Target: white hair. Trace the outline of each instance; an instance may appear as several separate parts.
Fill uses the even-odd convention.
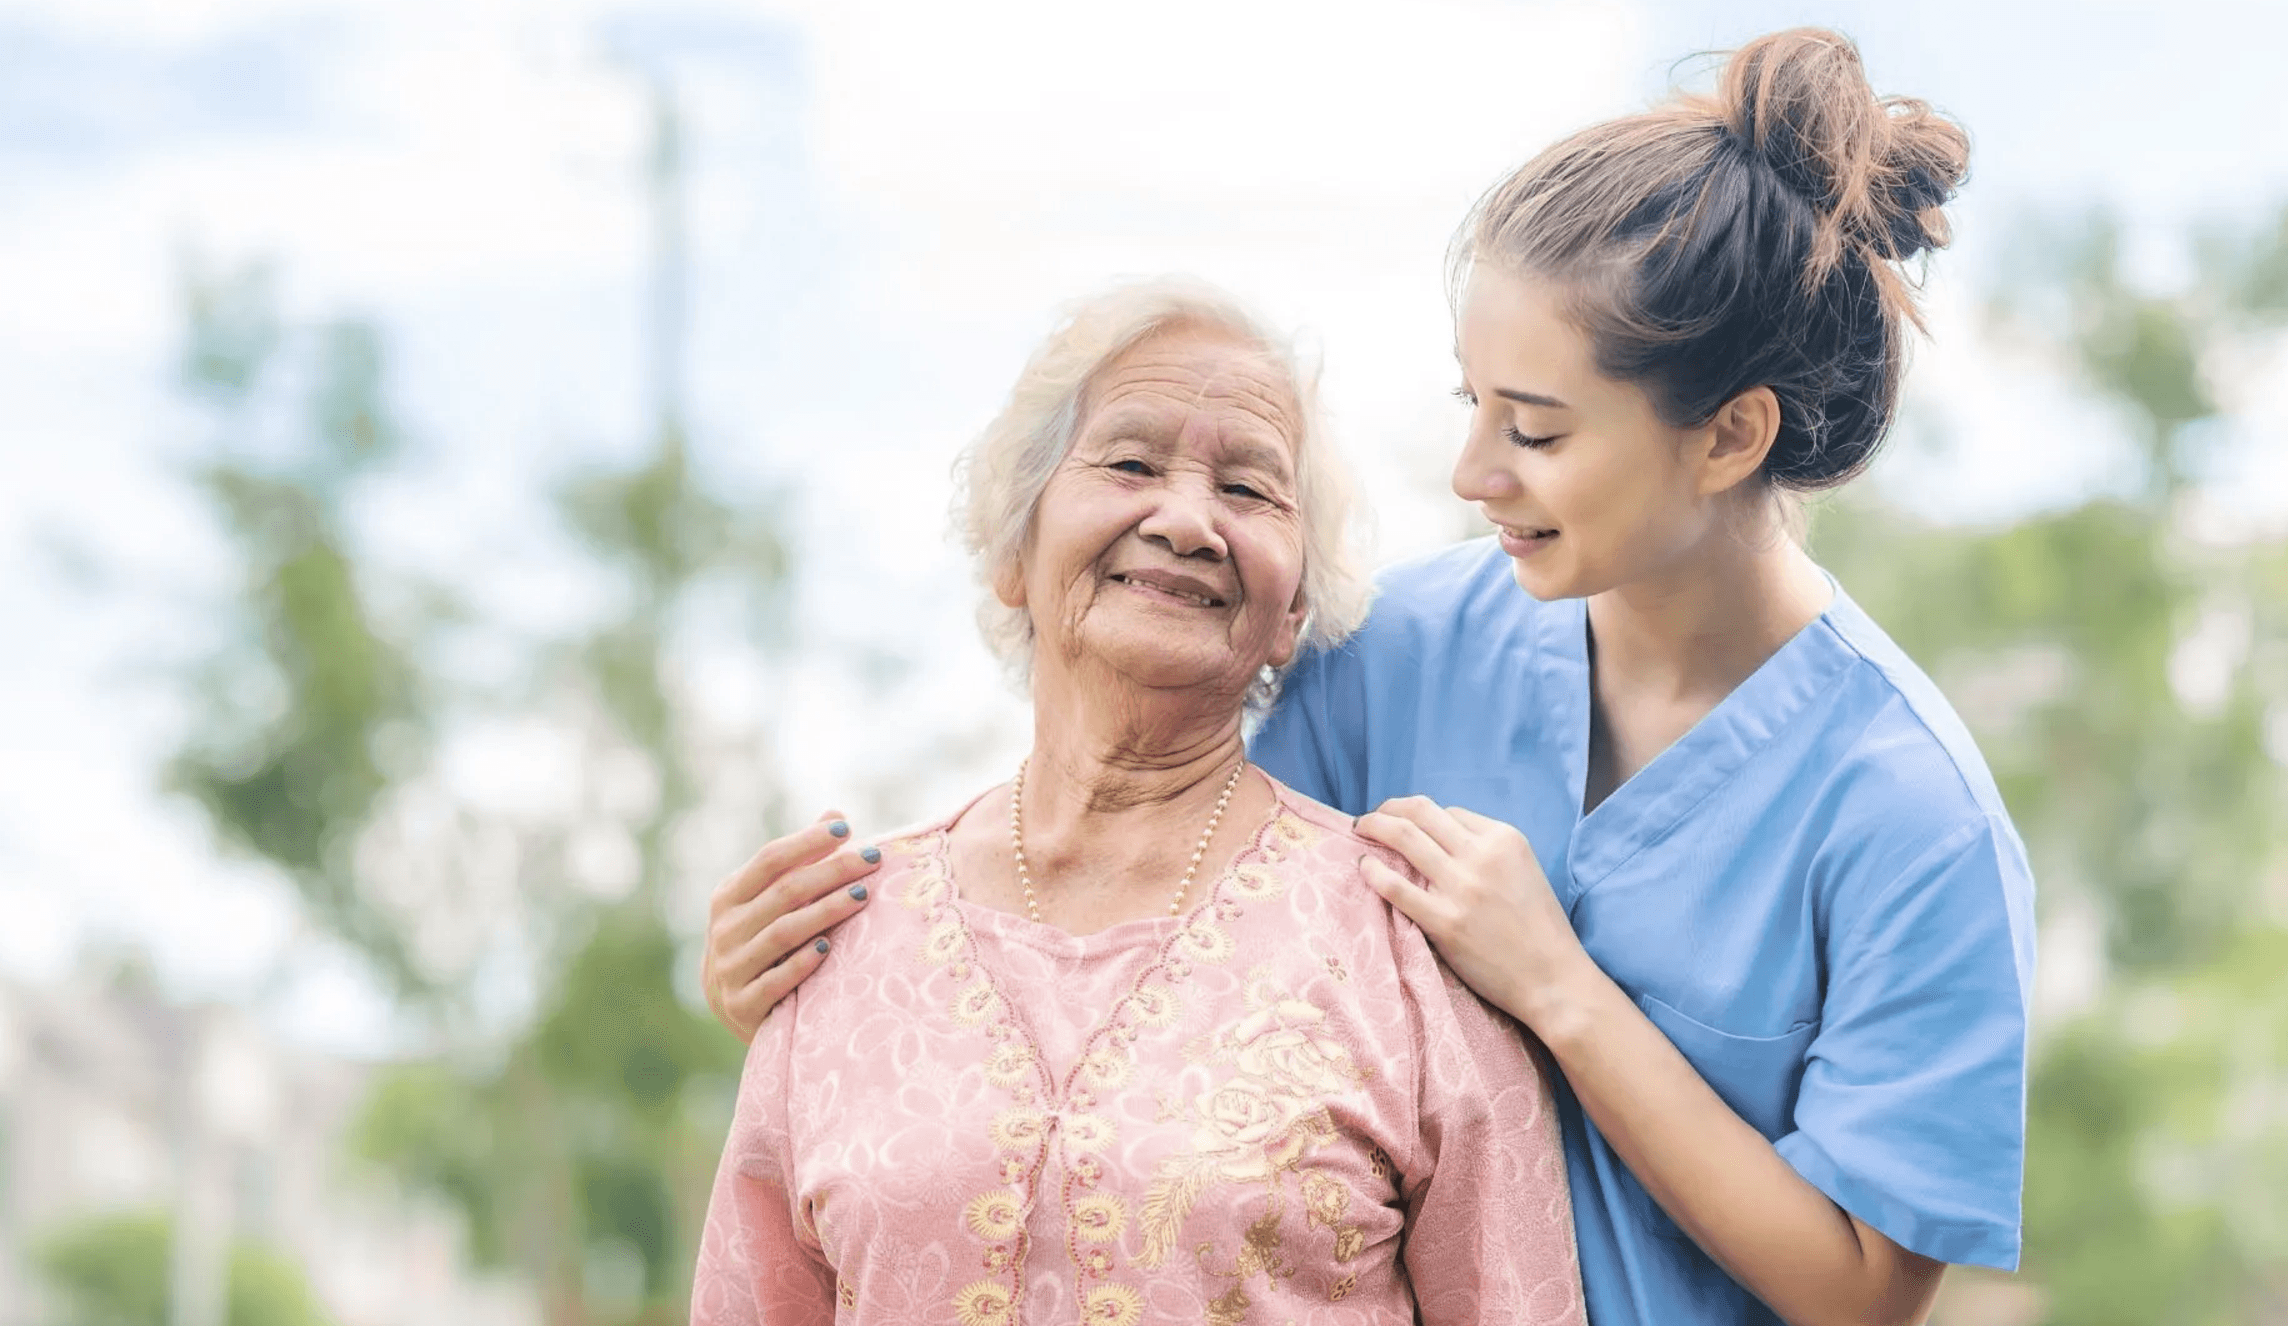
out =
[[[955,522],[985,592],[978,619],[987,645],[1019,681],[1029,680],[1035,637],[1029,612],[1002,604],[994,590],[997,580],[1016,570],[1031,537],[1040,495],[1080,434],[1087,390],[1099,373],[1120,355],[1158,333],[1178,327],[1221,331],[1265,357],[1282,375],[1295,404],[1293,447],[1303,549],[1302,597],[1307,613],[1297,641],[1297,655],[1338,645],[1363,622],[1374,588],[1360,568],[1354,486],[1342,456],[1325,441],[1316,396],[1316,373],[1305,371],[1291,342],[1269,331],[1231,296],[1203,283],[1179,277],[1122,285],[1078,301],[1028,360],[1000,413],[956,462]],[[1278,674],[1267,668],[1249,694],[1250,707],[1265,707],[1277,693]]]

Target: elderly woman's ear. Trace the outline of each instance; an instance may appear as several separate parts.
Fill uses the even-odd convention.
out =
[[[1026,605],[1023,564],[1017,559],[1011,558],[993,571],[991,587],[998,602],[1010,609],[1023,609]]]
[[[1267,661],[1269,667],[1276,670],[1284,667],[1294,659],[1303,628],[1309,618],[1309,609],[1304,588],[1299,586],[1286,614],[1286,629],[1275,644]]]

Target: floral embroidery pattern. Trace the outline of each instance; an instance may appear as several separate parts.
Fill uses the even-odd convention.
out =
[[[1327,1104],[1368,1079],[1346,1046],[1324,1034],[1325,1012],[1261,969],[1251,973],[1245,991],[1246,1012],[1195,1048],[1194,1059],[1229,1070],[1182,1111],[1193,1127],[1189,1148],[1161,1162],[1139,1216],[1144,1241],[1137,1263],[1149,1269],[1163,1265],[1177,1244],[1183,1223],[1204,1193],[1221,1184],[1265,1185],[1266,1205],[1225,1268],[1212,1264],[1213,1245],[1203,1243],[1194,1250],[1207,1274],[1234,1281],[1232,1289],[1211,1303],[1210,1320],[1244,1321],[1248,1281],[1260,1276],[1273,1283],[1294,1273],[1283,1247],[1282,1217],[1287,1205],[1287,1183],[1308,1155],[1337,1136]],[[1294,1180],[1308,1224],[1335,1228],[1339,1254],[1348,1234],[1348,1261],[1364,1243],[1356,1227],[1337,1227],[1350,1201],[1348,1190],[1327,1175],[1308,1170]]]
[[[1178,1024],[1185,1005],[1175,989],[1202,965],[1221,964],[1237,950],[1227,924],[1244,916],[1242,903],[1280,898],[1287,888],[1275,867],[1318,832],[1280,808],[1092,1034],[1062,1088],[1047,1079],[1038,1045],[976,957],[976,940],[957,907],[943,833],[924,851],[901,898],[930,922],[918,958],[957,982],[946,1010],[957,1023],[980,1029],[992,1043],[983,1061],[986,1080],[1012,1098],[988,1127],[1006,1187],[976,1195],[964,1210],[963,1225],[986,1246],[979,1265],[995,1275],[957,1291],[951,1305],[962,1326],[1004,1326],[1023,1297],[1029,1216],[1052,1145],[1064,1162],[1063,1202],[1068,1256],[1079,1275],[1083,1321],[1128,1326],[1142,1318],[1142,1298],[1136,1289],[1112,1279],[1132,1215],[1125,1200],[1095,1190],[1105,1171],[1097,1156],[1117,1140],[1115,1121],[1093,1112],[1100,1094],[1132,1079],[1138,1039]],[[1302,1030],[1325,1019],[1319,1010],[1251,978],[1246,1019],[1218,1034],[1210,1057],[1232,1061],[1236,1074],[1169,1118],[1189,1118],[1194,1125],[1191,1170],[1146,1194],[1142,1267],[1160,1266],[1199,1193],[1216,1181],[1270,1181],[1334,1133],[1326,1110],[1305,1105],[1363,1079],[1343,1047]],[[1287,1273],[1279,1246],[1280,1196],[1274,1183],[1272,1205],[1225,1276],[1237,1281],[1222,1301],[1243,1314],[1246,1278]]]

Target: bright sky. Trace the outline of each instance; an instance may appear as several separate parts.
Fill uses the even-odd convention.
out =
[[[1442,541],[1458,522],[1441,477],[1455,422],[1441,262],[1449,232],[1476,191],[1559,132],[1655,95],[1678,57],[1796,21],[1835,23],[1860,39],[1879,89],[1925,95],[1970,123],[1978,172],[1931,288],[1935,333],[1912,382],[1919,410],[1954,439],[1947,457],[1901,457],[1878,482],[1932,513],[1985,521],[2111,483],[2121,452],[2110,422],[1983,331],[1970,292],[1993,271],[2015,218],[2108,200],[2141,223],[2140,270],[2174,279],[2173,226],[2288,201],[2288,139],[2272,91],[2288,10],[2221,0],[1823,5],[1664,0],[1609,6],[1414,0],[1402,5],[1166,0],[1142,10],[1069,3],[602,5],[576,0],[18,0],[0,12],[0,279],[15,312],[0,327],[0,828],[0,969],[51,978],[90,943],[140,943],[186,994],[246,998],[295,938],[279,886],[252,868],[218,863],[197,816],[154,791],[156,764],[184,715],[155,672],[198,649],[228,578],[220,547],[180,473],[203,425],[169,387],[187,257],[273,259],[294,316],[369,313],[386,329],[409,454],[359,522],[386,557],[462,584],[490,614],[542,630],[593,606],[551,545],[542,495],[580,460],[629,455],[642,436],[644,69],[673,76],[689,133],[694,309],[690,398],[704,464],[731,486],[790,485],[803,549],[802,664],[768,695],[735,653],[693,658],[695,685],[728,724],[780,710],[782,761],[800,802],[933,810],[1004,775],[1023,739],[1024,708],[999,687],[970,627],[966,569],[943,537],[949,459],[989,415],[1059,302],[1117,276],[1188,270],[1236,289],[1321,350],[1340,435],[1370,479],[1386,557]],[[381,1010],[341,963],[291,962],[274,1000],[289,1031],[330,1045],[377,1045]],[[454,752],[454,778],[479,800],[549,805],[549,747],[495,732]],[[902,659],[906,682],[885,692],[855,680],[854,658]],[[2288,471],[2260,472],[2247,500],[2288,510]],[[892,797],[883,771],[925,765],[938,772]],[[745,838],[735,821],[718,828],[721,867]]]

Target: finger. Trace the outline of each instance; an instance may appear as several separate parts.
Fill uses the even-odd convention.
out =
[[[828,810],[809,826],[766,843],[749,860],[718,886],[710,900],[712,914],[752,899],[788,871],[822,859],[849,841],[850,827],[839,811]]]
[[[1527,837],[1518,827],[1506,821],[1483,815],[1463,807],[1449,807],[1447,812],[1467,831],[1481,838],[1490,834],[1515,834],[1521,838]]]
[[[1451,810],[1426,797],[1410,796],[1388,800],[1377,808],[1377,813],[1391,815],[1411,821],[1420,827],[1449,854],[1459,856],[1464,854],[1476,837],[1475,832],[1463,824]]]
[[[1401,872],[1371,856],[1361,856],[1359,866],[1362,876],[1376,893],[1430,935],[1440,934],[1449,918],[1442,901]]]
[[[771,1013],[802,981],[815,972],[831,948],[830,940],[821,937],[807,944],[726,999],[726,1022],[741,1039],[751,1042],[755,1032]]]
[[[757,979],[766,970],[784,960],[866,905],[871,896],[863,882],[854,882],[827,888],[818,896],[766,920],[755,917],[746,918],[757,923],[742,942],[734,942],[734,936],[724,935],[724,956],[718,967],[718,983],[732,992]],[[869,871],[876,867],[867,864],[862,869]]]
[[[1354,828],[1360,836],[1399,852],[1417,870],[1434,884],[1443,885],[1452,880],[1456,867],[1454,855],[1441,845],[1415,820],[1378,811],[1359,817]]]

